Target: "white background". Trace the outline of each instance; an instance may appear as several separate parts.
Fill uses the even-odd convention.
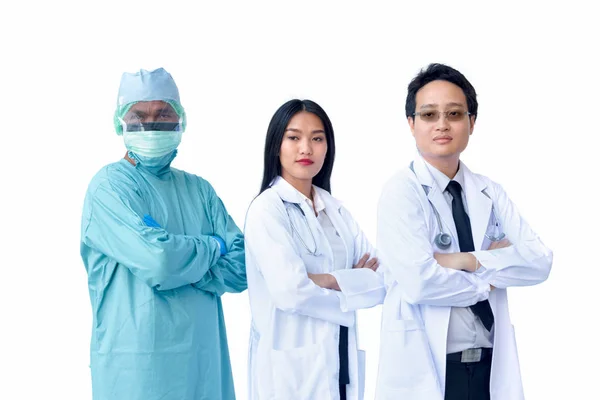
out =
[[[480,106],[475,132],[463,159],[471,169],[499,181],[555,255],[551,277],[540,286],[509,289],[512,320],[515,325],[526,399],[596,399],[599,352],[597,342],[600,213],[597,200],[600,124],[598,48],[600,36],[594,2],[488,2],[484,5],[459,1],[398,3],[305,1],[214,3],[131,1],[111,2],[9,2],[1,7],[0,106],[3,111],[1,153],[0,314],[0,399],[90,399],[89,343],[91,331],[91,311],[84,268],[79,255],[80,214],[88,182],[101,167],[124,156],[123,140],[113,132],[112,119],[121,72],[164,67],[175,77],[190,120],[174,166],[201,175],[211,182],[240,227],[248,205],[260,187],[265,130],[272,115],[282,103],[293,97],[314,99],[324,107],[334,124],[338,153],[332,178],[333,195],[343,200],[371,239],[376,239],[376,205],[383,183],[414,156],[414,143],[404,116],[406,86],[419,69],[431,62],[444,62],[462,71],[477,89]],[[223,296],[237,396],[246,399],[246,365],[249,318],[248,298],[245,294]],[[378,358],[380,307],[359,312],[360,341],[367,352],[366,399],[373,399]]]

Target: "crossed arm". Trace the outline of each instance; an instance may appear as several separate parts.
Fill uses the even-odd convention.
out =
[[[456,253],[434,253],[434,258],[441,267],[462,271],[471,272],[476,272],[481,267],[481,263],[479,261],[472,253],[464,252],[458,252]],[[497,242],[492,242],[487,250],[487,251],[508,247],[512,245],[508,239],[504,239]],[[496,288],[490,284],[490,291]]]
[[[420,206],[420,187],[413,183],[400,180],[389,184],[381,195],[378,212],[378,247],[390,278],[400,286],[404,298],[408,303],[425,305],[466,307],[488,298],[490,290],[497,288],[503,289],[510,286],[536,285],[546,279],[552,263],[552,253],[542,242],[520,215],[514,205],[499,185],[490,182],[488,186],[507,240],[494,243],[486,250],[463,253],[443,254],[434,252],[429,238],[431,234],[424,208]]]

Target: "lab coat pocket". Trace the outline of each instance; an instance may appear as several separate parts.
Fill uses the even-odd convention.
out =
[[[327,399],[331,397],[329,382],[333,379],[334,371],[328,367],[327,360],[327,348],[321,344],[314,344],[288,350],[272,350],[271,355],[274,393],[277,400],[286,400],[295,399],[299,400],[320,399]]]
[[[387,320],[383,327],[379,373],[380,394],[408,389],[412,393],[423,391],[429,391],[433,388],[437,388],[436,374],[431,354],[425,332],[421,323],[415,320]]]

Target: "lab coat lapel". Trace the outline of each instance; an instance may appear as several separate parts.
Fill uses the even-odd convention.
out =
[[[282,200],[282,201],[290,203],[295,203],[299,205],[303,213],[303,218],[308,226],[308,231],[303,231],[304,227],[303,228],[304,221],[297,228],[304,241],[310,240],[308,246],[312,245],[313,237],[316,244],[316,251],[317,255],[321,254],[325,249],[322,248],[320,240],[322,233],[318,222],[315,216],[314,211],[307,202],[302,194],[280,176],[273,179],[270,187],[275,190]]]
[[[347,232],[346,221],[343,220],[341,213],[342,204],[328,192],[318,187],[314,186],[318,194],[325,204],[325,211],[336,231],[342,240],[346,253],[346,263],[345,261],[346,268],[352,268],[354,260],[352,251],[354,248],[351,237]]]
[[[320,240],[322,236],[322,230],[318,221],[315,215],[314,209],[309,205],[307,201],[303,199],[300,204],[300,208],[301,207],[306,217],[310,230],[313,234],[317,243],[318,254],[322,254],[324,249]]]
[[[413,164],[414,170],[420,184],[427,186],[429,189],[427,196],[439,214],[442,222],[444,232],[450,234],[452,237],[453,243],[458,244],[458,238],[457,234],[451,209],[443,195],[443,188],[439,188],[430,172],[428,170],[424,160],[420,157],[418,157]],[[437,221],[435,221],[435,229],[438,230]]]
[[[275,177],[269,186],[275,190],[282,200],[291,203],[295,203],[300,204],[304,202],[304,198],[301,193],[296,190],[293,186],[286,181],[280,176]]]
[[[465,164],[461,162],[460,168],[464,169],[463,171],[465,183],[465,189],[466,200],[470,218],[474,244],[476,250],[480,250],[484,240],[484,236],[488,227],[492,208],[492,200],[483,193],[487,186],[484,181],[480,179],[467,168]]]

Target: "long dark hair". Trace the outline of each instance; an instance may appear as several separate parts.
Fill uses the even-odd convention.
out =
[[[281,175],[281,166],[279,155],[284,133],[290,121],[295,114],[304,111],[309,112],[317,116],[321,121],[324,127],[325,134],[327,145],[327,150],[323,166],[316,176],[312,180],[313,184],[331,193],[330,180],[334,162],[335,154],[335,145],[333,128],[329,118],[323,109],[316,103],[310,100],[304,100],[294,99],[285,103],[276,111],[271,120],[268,127],[265,144],[263,178],[260,193],[267,189],[272,181],[276,176]]]

